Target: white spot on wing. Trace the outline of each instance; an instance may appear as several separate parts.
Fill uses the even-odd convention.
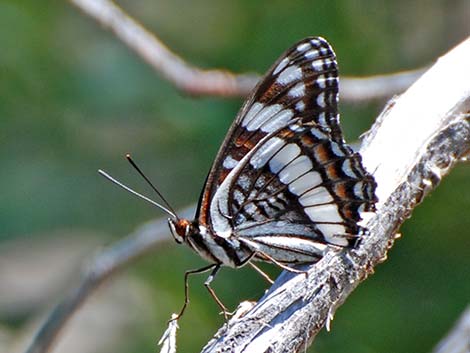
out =
[[[360,198],[362,198],[364,197],[362,189],[363,187],[363,182],[361,181],[362,182],[358,182],[355,184],[353,189],[354,195]]]
[[[298,45],[296,49],[300,52],[304,52],[305,51],[311,47],[311,44],[307,43],[303,43],[299,45]]]
[[[326,80],[325,75],[319,75],[315,81],[315,82],[318,86],[320,89],[324,89],[326,86]]]
[[[310,219],[314,222],[327,222],[329,223],[342,222],[343,220],[338,211],[336,204],[329,204],[325,205],[307,207],[304,209]]]
[[[312,188],[321,184],[322,183],[322,179],[319,173],[314,171],[311,171],[289,184],[289,191],[296,195],[300,195]]]
[[[285,146],[270,160],[269,165],[272,172],[276,173],[280,170],[300,154],[300,148],[295,144],[292,143]]]
[[[280,74],[276,80],[276,82],[282,85],[285,85],[300,79],[302,76],[302,71],[300,67],[296,66],[292,66],[288,67]]]
[[[243,208],[247,214],[250,214],[254,216],[258,213],[258,210],[256,206],[252,203],[247,203]]]
[[[322,48],[319,48],[319,50],[322,55],[326,55],[328,53],[328,49],[324,47],[320,47]]]
[[[310,206],[327,203],[333,201],[333,197],[331,195],[325,187],[318,187],[309,191],[302,195],[299,199],[299,201],[302,205],[307,207]]]
[[[313,136],[320,140],[327,139],[328,137],[325,133],[320,130],[316,128],[312,128],[310,131],[312,135]]]
[[[266,182],[266,177],[264,175],[260,175],[257,179],[255,183],[255,189],[261,189],[264,185]],[[252,190],[252,192],[257,193],[257,191],[256,190]]]
[[[236,165],[239,162],[233,158],[229,155],[228,155],[223,162],[223,167],[227,169],[233,169]]]
[[[246,129],[249,131],[253,131],[259,129],[261,125],[268,121],[270,119],[282,109],[282,105],[280,104],[273,104],[275,105],[270,105],[265,107],[258,112],[257,113],[251,121],[246,125]]]
[[[300,131],[304,131],[304,129],[300,124],[296,123],[291,125],[290,124],[289,129],[295,132]]]
[[[254,103],[250,108],[246,114],[242,122],[242,126],[247,126],[251,121],[264,106],[263,104],[259,103]]]
[[[317,61],[312,61],[311,65],[313,70],[316,71],[323,71],[323,68],[324,60],[315,60]]]
[[[237,180],[237,184],[245,191],[246,191],[250,188],[251,182],[251,180],[246,175],[242,174],[242,176],[241,174]]]
[[[288,95],[290,97],[297,98],[305,95],[305,85],[303,82],[299,82],[293,87],[289,90]]]
[[[313,59],[318,56],[318,51],[317,49],[313,49],[308,51],[304,54],[304,57],[310,60]]]
[[[295,106],[296,110],[300,112],[304,111],[305,107],[305,103],[302,101],[298,101],[300,102],[297,102]]]
[[[296,159],[279,173],[279,177],[281,182],[285,184],[288,184],[303,174],[307,173],[313,167],[312,163],[308,157],[304,156],[301,156]]]
[[[352,165],[351,159],[345,159],[345,160],[342,165],[342,171],[348,176],[352,178],[357,178],[357,177],[353,170]]]
[[[332,151],[335,155],[336,156],[340,157],[345,156],[345,154],[340,148],[339,144],[335,142],[333,142],[332,141],[331,146]]]
[[[265,142],[253,156],[250,161],[250,163],[253,167],[258,169],[263,167],[268,161],[281,147],[285,145],[285,143],[281,138],[274,137]]]
[[[316,38],[312,39],[310,40],[312,41],[310,41],[313,46],[320,46],[322,43],[322,41]]]
[[[264,132],[273,132],[282,128],[288,125],[288,123],[292,117],[293,117],[294,113],[291,109],[284,109],[261,126],[261,130]]]
[[[323,112],[319,114],[318,115],[318,119],[317,117],[319,125],[324,126],[328,126],[328,125],[326,121],[326,116],[324,112]]]
[[[325,96],[324,92],[322,92],[317,96],[316,101],[317,105],[322,108],[326,106],[325,100]]]
[[[233,193],[233,197],[235,201],[237,201],[239,205],[242,203],[245,198],[244,194],[239,190],[235,189]]]
[[[277,66],[273,72],[273,75],[275,75],[285,68],[289,62],[289,58],[285,57],[287,58],[282,59]]]

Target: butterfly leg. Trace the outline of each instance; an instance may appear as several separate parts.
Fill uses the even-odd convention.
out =
[[[212,297],[218,305],[222,310],[224,317],[227,322],[228,319],[228,315],[229,313],[227,309],[220,299],[218,297],[215,292],[210,285],[213,280],[220,269],[221,268],[221,264],[215,264],[213,269],[211,273],[207,279],[204,283],[204,285],[207,289]]]
[[[271,284],[275,283],[274,282],[268,275],[257,266],[251,262],[247,263],[255,270],[264,278]]]
[[[185,298],[184,303],[178,315],[170,320],[170,321],[177,320],[182,316],[186,308],[189,303],[189,285],[188,280],[190,275],[203,273],[208,271],[214,268],[220,268],[220,264],[210,264],[210,265],[197,269],[193,270],[185,271],[184,282]],[[211,276],[213,277],[211,272]]]

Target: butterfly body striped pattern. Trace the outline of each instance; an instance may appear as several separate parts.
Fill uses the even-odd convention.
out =
[[[239,267],[251,260],[274,261],[282,264],[313,263],[319,260],[329,246],[352,247],[358,238],[367,231],[359,225],[362,212],[373,212],[375,208],[375,180],[362,166],[361,157],[344,142],[339,123],[338,106],[338,72],[335,54],[325,39],[314,37],[302,40],[286,52],[271,68],[246,101],[228,132],[212,167],[201,195],[195,221],[170,220],[170,226],[177,241],[186,243],[203,257],[214,264]]]

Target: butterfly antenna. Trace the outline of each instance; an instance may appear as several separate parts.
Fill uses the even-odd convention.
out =
[[[134,168],[143,178],[147,183],[156,193],[164,203],[166,205],[167,209],[171,211],[171,212],[177,220],[178,218],[174,209],[160,192],[146,176],[133,160],[130,154],[126,154],[126,158],[128,161]]]
[[[117,180],[104,171],[102,170],[98,170],[98,173],[116,185],[120,187],[134,195],[140,198],[161,209],[173,217],[177,219],[176,213],[171,209],[169,209],[158,203],[143,195],[139,193],[127,186]]]

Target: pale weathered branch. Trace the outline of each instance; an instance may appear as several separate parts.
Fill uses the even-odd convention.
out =
[[[225,70],[204,70],[191,65],[170,50],[163,42],[128,15],[110,0],[68,0],[73,4],[110,31],[119,39],[166,79],[180,90],[188,94],[194,95],[225,96],[247,96],[256,84],[259,78],[257,74],[235,74]],[[341,97],[343,101],[358,102],[390,97],[405,90],[423,73],[423,69],[361,78],[345,77],[341,79]]]
[[[468,307],[460,317],[458,321],[448,334],[439,343],[434,349],[433,353],[466,353],[470,352],[470,307]]]
[[[361,150],[365,167],[373,173],[378,184],[377,193],[379,200],[377,212],[366,221],[371,234],[365,237],[357,249],[345,252],[330,251],[320,262],[309,268],[305,267],[309,274],[308,279],[302,274],[282,273],[267,294],[245,315],[224,325],[207,345],[202,352],[297,352],[309,345],[324,325],[328,326],[336,310],[346,299],[353,289],[371,273],[374,267],[386,258],[388,249],[392,246],[400,226],[426,194],[436,187],[442,176],[446,174],[455,163],[468,155],[470,148],[470,125],[469,121],[470,101],[470,38],[461,44],[439,60],[429,71],[398,99],[391,103],[364,140]]]

